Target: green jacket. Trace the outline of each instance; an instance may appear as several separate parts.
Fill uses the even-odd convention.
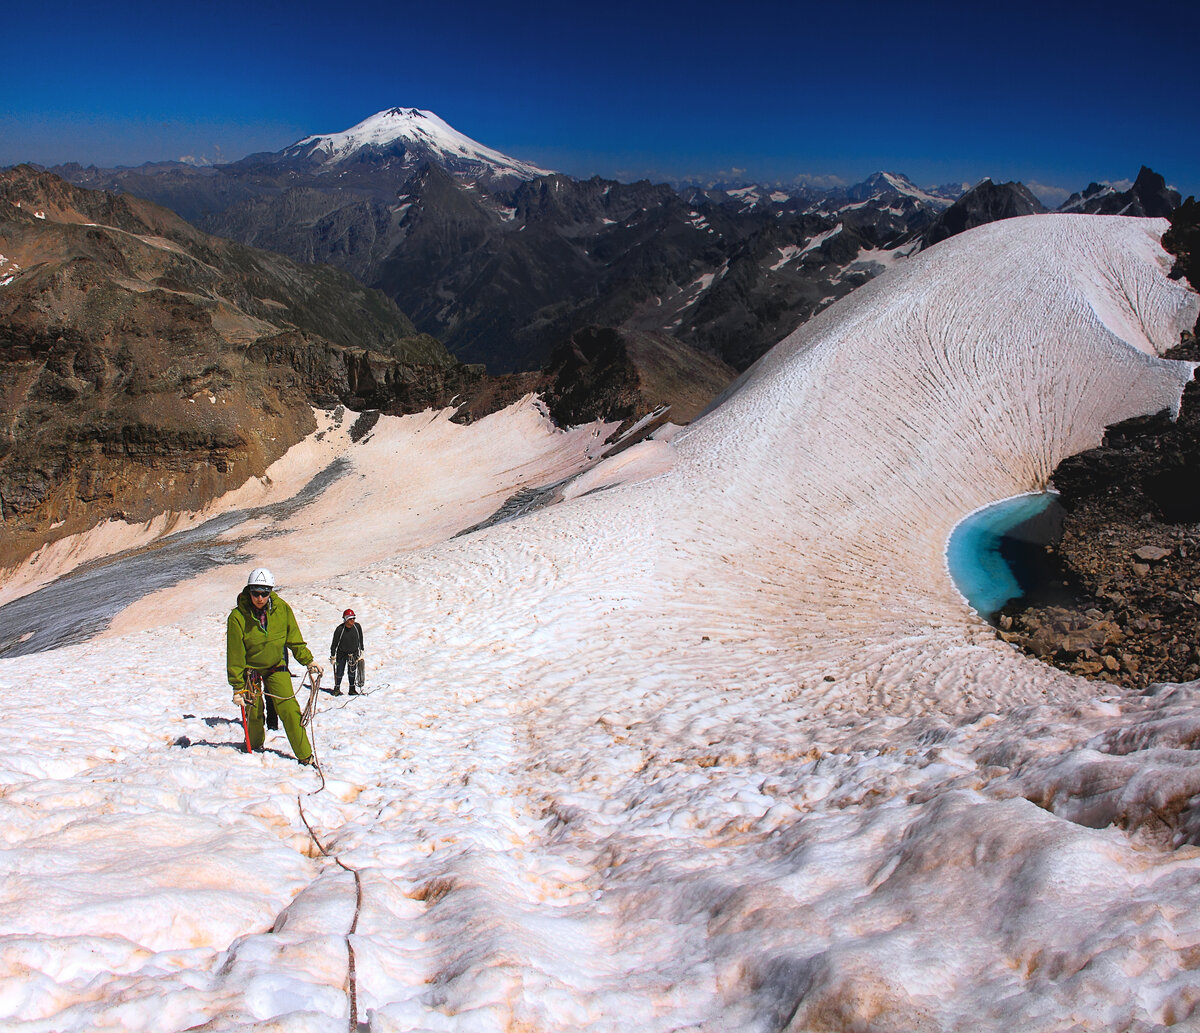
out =
[[[236,690],[243,688],[246,668],[265,671],[285,664],[284,649],[285,645],[301,664],[309,665],[314,657],[300,633],[291,607],[273,591],[267,605],[267,625],[265,631],[260,625],[247,592],[244,588],[227,620],[227,674],[230,685]]]

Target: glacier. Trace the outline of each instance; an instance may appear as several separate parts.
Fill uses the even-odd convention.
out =
[[[1198,296],[1168,276],[1163,221],[1053,214],[998,222],[953,238],[891,269],[808,322],[751,367],[701,419],[594,464],[605,428],[553,429],[531,399],[467,429],[438,414],[382,420],[360,445],[331,425],[283,458],[270,483],[293,484],[336,455],[350,467],[317,501],[267,528],[244,564],[272,566],[317,656],[344,605],[355,608],[367,633],[370,696],[322,699],[313,734],[321,775],[295,766],[280,735],[246,757],[224,679],[223,624],[245,571],[225,566],[140,600],[91,641],[0,663],[8,714],[0,732],[0,1022],[12,1030],[535,1031],[1036,1031],[1186,1028],[1200,1017],[1200,767],[1194,762],[1200,683],[1124,692],[1041,665],[1000,641],[959,596],[945,569],[946,538],[959,518],[993,500],[1044,488],[1060,459],[1098,443],[1108,423],[1177,406],[1193,366],[1160,357],[1197,318]],[[549,482],[584,472],[560,503],[455,539],[521,477]]]

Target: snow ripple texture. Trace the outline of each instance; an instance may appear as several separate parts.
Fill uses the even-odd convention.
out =
[[[10,712],[1,732],[0,1019],[11,1030],[338,1030],[350,1021],[346,940],[355,909],[354,877],[315,849],[299,807],[329,852],[361,874],[362,908],[353,937],[358,1028],[376,1031],[1035,1031],[1197,1028],[1200,981],[1200,785],[1196,683],[1125,695],[1042,666],[999,643],[948,582],[943,551],[952,524],[982,503],[1043,486],[1060,459],[1098,442],[1107,423],[1177,405],[1192,366],[1158,358],[1196,317],[1197,297],[1169,277],[1160,221],[1049,215],[1000,222],[952,239],[883,275],[793,334],[752,368],[711,413],[672,439],[634,447],[588,473],[594,492],[475,534],[376,560],[365,568],[284,590],[314,644],[350,604],[368,628],[372,696],[324,702],[314,731],[328,786],[293,765],[277,735],[262,756],[246,758],[224,684],[221,627],[238,584],[188,600],[210,611],[181,621],[181,593],[150,600],[138,630],[0,665]],[[290,566],[328,568],[328,537],[297,521],[279,532]],[[329,489],[370,498],[377,461]]]

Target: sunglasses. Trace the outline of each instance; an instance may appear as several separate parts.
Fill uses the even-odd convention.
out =
[[[254,597],[269,597],[270,593],[270,590],[249,589],[249,594]]]

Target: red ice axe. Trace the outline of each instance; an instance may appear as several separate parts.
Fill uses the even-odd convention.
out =
[[[244,703],[239,703],[244,731],[246,752],[249,754],[253,754],[249,732],[247,715]]]

